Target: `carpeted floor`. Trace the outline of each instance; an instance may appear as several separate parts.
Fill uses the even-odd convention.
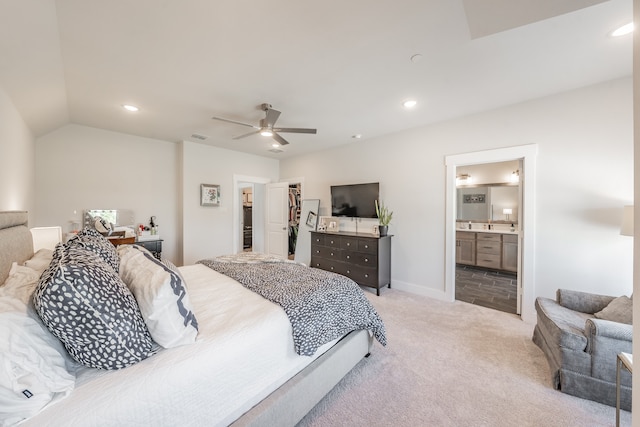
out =
[[[299,427],[318,426],[554,426],[615,426],[615,408],[567,395],[552,389],[549,370],[545,357],[531,340],[533,326],[525,323],[514,315],[458,301],[451,303],[439,301],[391,289],[384,289],[380,297],[365,291],[385,322],[389,344],[385,348],[375,342],[371,356],[361,362],[299,423]],[[622,425],[631,425],[631,413],[622,411]]]

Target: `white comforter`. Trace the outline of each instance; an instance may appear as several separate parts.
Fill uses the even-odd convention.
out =
[[[180,267],[199,325],[199,336],[195,344],[160,351],[155,355],[133,366],[117,371],[105,371],[83,368],[78,372],[76,387],[69,397],[46,408],[20,426],[138,426],[142,425],[167,426],[227,426],[329,348],[333,343],[323,346],[313,357],[299,356],[294,352],[291,324],[281,308],[248,290],[233,280],[202,265]]]

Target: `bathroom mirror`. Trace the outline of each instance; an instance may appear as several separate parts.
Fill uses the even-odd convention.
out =
[[[97,218],[102,218],[109,223],[119,227],[130,227],[134,230],[134,216],[132,210],[124,209],[92,209],[84,211],[83,222],[83,227],[95,228],[95,222]]]
[[[499,222],[500,221],[513,223],[517,223],[519,206],[519,186],[515,185],[496,184],[492,185],[485,185],[465,187],[459,187],[457,190],[457,221]]]

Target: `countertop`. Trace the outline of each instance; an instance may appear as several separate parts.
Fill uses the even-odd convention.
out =
[[[503,234],[507,234],[516,235],[520,233],[517,231],[503,230],[497,229],[499,230],[491,229],[492,230],[486,229],[482,229],[474,228],[470,229],[466,228],[462,229],[463,228],[456,228],[456,231],[469,232],[484,233]]]

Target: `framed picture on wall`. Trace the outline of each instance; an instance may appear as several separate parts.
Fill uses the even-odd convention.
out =
[[[200,191],[201,206],[220,206],[220,185],[205,184],[201,184]]]

